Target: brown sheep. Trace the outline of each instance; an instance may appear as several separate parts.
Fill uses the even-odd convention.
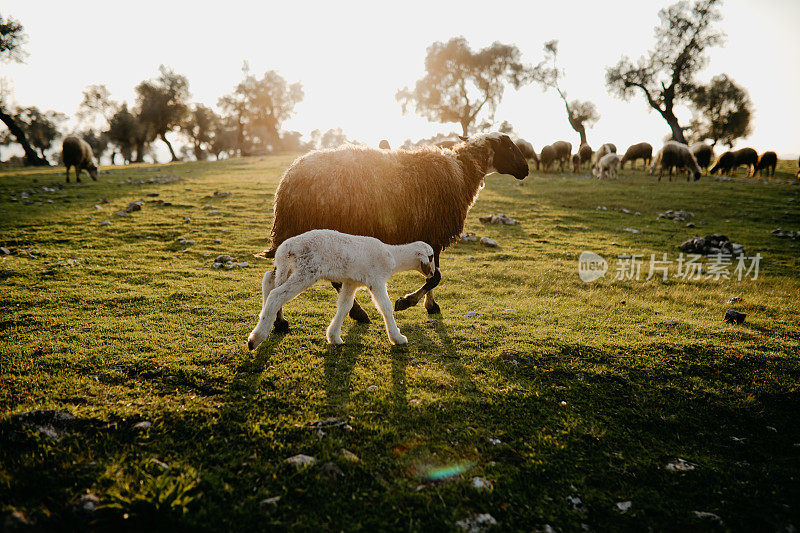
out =
[[[687,145],[674,141],[668,141],[656,155],[650,169],[651,175],[657,167],[659,171],[658,181],[660,181],[663,174],[664,168],[668,169],[670,182],[672,177],[673,169],[687,171],[687,182],[693,174],[695,181],[699,180],[702,174],[701,170],[694,156]]]
[[[709,145],[703,142],[698,142],[690,145],[690,150],[697,160],[699,166],[703,169],[707,170],[713,158],[713,148]]]
[[[517,145],[524,157],[529,160],[533,160],[534,167],[538,170],[539,166],[539,160],[537,155],[534,149],[532,144],[523,139],[517,138],[512,141]]]
[[[563,172],[567,167],[571,161],[571,153],[572,147],[571,143],[564,141],[556,141],[551,145],[555,151],[555,157],[559,164],[559,171]]]
[[[66,182],[69,183],[69,177],[70,167],[74,167],[77,182],[81,182],[80,175],[84,169],[94,181],[97,181],[97,167],[94,162],[93,153],[90,145],[84,140],[74,136],[69,136],[64,139],[62,147],[62,159],[66,169]]]
[[[388,150],[391,149],[389,142],[385,139],[382,139],[379,144],[379,148],[382,149]]]
[[[721,154],[717,159],[714,164],[709,170],[709,174],[713,174],[719,172],[724,175],[729,174],[734,167],[735,161],[735,157],[732,151],[726,151]]]
[[[580,147],[578,153],[580,157],[582,166],[584,162],[588,164],[589,168],[591,168],[591,165],[593,152],[591,148],[587,143],[583,143]]]
[[[652,145],[646,142],[642,142],[630,146],[620,161],[620,168],[624,168],[625,163],[629,161],[631,162],[631,169],[635,168],[635,161],[642,158],[644,164],[642,169],[646,169],[651,164],[652,158]]]
[[[609,153],[616,153],[616,146],[612,143],[604,143],[593,155],[593,167],[596,172],[597,166],[599,162],[603,157]]]
[[[777,164],[777,154],[773,151],[766,151],[759,157],[754,173],[754,175],[757,170],[761,175],[763,170],[767,170],[767,175],[774,177],[775,171]]]
[[[574,154],[572,157],[572,162],[573,172],[576,173],[580,172],[581,162],[581,158],[579,154]]]
[[[733,152],[734,158],[734,164],[733,169],[734,173],[739,166],[743,165],[747,166],[745,177],[752,177],[758,162],[758,153],[752,148],[747,147]]]
[[[349,234],[370,236],[392,245],[420,241],[426,242],[433,248],[437,267],[435,274],[418,290],[397,300],[394,310],[399,311],[417,304],[423,296],[428,314],[440,313],[440,309],[434,300],[432,290],[440,282],[439,253],[455,240],[463,230],[466,215],[483,185],[484,177],[493,169],[521,180],[529,174],[528,164],[516,146],[506,134],[492,133],[473,136],[451,149],[427,147],[410,150],[380,150],[365,146],[346,145],[330,150],[313,151],[296,159],[283,174],[274,197],[274,215],[270,248],[257,256],[273,257],[278,247],[287,239],[313,229],[330,229]],[[369,318],[358,304],[354,302],[349,315],[360,322],[369,322]],[[279,313],[275,323],[277,331],[287,331],[288,324]]]
[[[542,171],[549,172],[556,158],[556,153],[554,148],[550,145],[546,145],[541,150],[539,158],[541,166]]]

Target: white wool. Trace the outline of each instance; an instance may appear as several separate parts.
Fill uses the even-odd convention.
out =
[[[262,287],[263,303],[258,323],[249,336],[248,345],[252,350],[266,338],[282,306],[319,280],[327,280],[343,284],[337,302],[337,311],[326,332],[326,337],[331,344],[342,344],[341,331],[342,324],[352,305],[356,291],[361,288],[367,288],[371,293],[373,301],[383,317],[389,339],[394,344],[404,344],[408,341],[400,332],[393,318],[393,306],[388,294],[386,284],[394,273],[409,270],[417,270],[429,277],[435,272],[433,248],[422,241],[401,245],[388,245],[372,237],[350,235],[331,230],[312,230],[286,240],[275,250],[275,271],[269,271],[264,275]]]
[[[601,158],[597,163],[594,174],[597,178],[601,179],[610,177],[617,178],[620,158],[617,154],[612,152],[613,153],[608,153]]]

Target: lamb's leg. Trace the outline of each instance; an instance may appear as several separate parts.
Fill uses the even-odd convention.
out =
[[[271,291],[266,300],[259,318],[259,322],[250,334],[248,338],[248,348],[252,350],[256,348],[267,336],[271,328],[277,317],[279,311],[283,305],[298,295],[304,290],[312,285],[317,280],[313,278],[307,278],[301,275],[293,274],[282,284]]]
[[[364,324],[370,323],[371,321],[367,314],[355,300],[353,300],[351,308],[349,310],[349,316],[357,322]],[[332,286],[340,293],[343,284],[336,282],[331,282]]]
[[[384,319],[387,334],[392,344],[399,345],[407,343],[407,338],[402,334],[397,326],[393,316],[391,301],[387,293],[386,284],[378,287],[370,287],[373,301]]]
[[[438,285],[441,279],[441,275],[439,267],[439,255],[442,248],[434,247],[434,260],[437,268],[432,277],[426,280],[425,284],[415,292],[407,294],[396,301],[394,307],[394,311],[401,311],[413,306],[417,305],[420,299],[424,297]],[[438,306],[434,301],[432,307],[428,309],[427,298],[426,299],[426,308],[430,314],[435,314],[441,312]]]
[[[274,287],[275,279],[275,271],[273,270],[265,273],[262,283],[262,314],[265,307],[268,296],[270,292]],[[282,308],[278,310],[278,312],[273,327],[277,333],[287,333],[289,330],[289,323],[283,318]]]
[[[348,312],[352,308],[357,287],[353,282],[346,282],[343,284],[339,284],[339,293],[337,301],[337,311],[326,331],[326,338],[330,344],[343,344],[341,337],[341,328],[346,316]]]

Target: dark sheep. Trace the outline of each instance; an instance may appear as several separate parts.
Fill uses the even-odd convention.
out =
[[[713,158],[713,150],[711,146],[703,142],[698,142],[690,145],[690,150],[695,157],[700,167],[707,170]]]
[[[735,158],[734,153],[730,151],[726,151],[719,156],[712,167],[709,169],[709,173],[712,174],[719,172],[724,175],[729,174],[735,165]]]
[[[589,168],[591,168],[593,152],[591,147],[587,143],[583,143],[580,147],[578,153],[580,157],[582,166],[584,162],[588,164]]]
[[[767,175],[774,177],[775,171],[777,164],[777,154],[773,151],[766,151],[759,157],[754,173],[757,171],[760,175],[763,170],[767,170]]]
[[[669,175],[669,180],[671,181],[673,170],[679,171],[683,170],[687,170],[687,182],[693,176],[695,181],[699,180],[702,174],[701,170],[694,156],[687,145],[674,141],[667,141],[656,155],[650,169],[651,175],[657,167],[659,170],[658,182],[667,168]]]
[[[556,152],[552,145],[547,145],[542,148],[539,158],[541,165],[541,169],[545,172],[549,172],[556,158]]]
[[[571,153],[572,147],[571,143],[564,141],[556,141],[551,145],[555,152],[555,157],[559,164],[559,168],[562,173],[565,170],[571,161]]]
[[[641,159],[643,160],[644,164],[643,168],[645,169],[651,164],[653,148],[648,142],[642,142],[630,146],[620,161],[620,168],[624,168],[625,163],[630,161],[632,170],[635,166],[636,160]]]
[[[581,158],[579,154],[574,154],[572,157],[572,164],[573,172],[576,173],[580,172],[581,162]]]
[[[90,145],[84,140],[74,136],[69,136],[64,139],[62,147],[62,159],[66,169],[66,182],[69,183],[69,177],[70,167],[74,167],[77,182],[81,182],[80,175],[84,169],[94,181],[97,181],[97,167],[94,162],[93,152]]]
[[[758,155],[755,149],[747,147],[733,152],[734,158],[734,163],[733,170],[735,171],[739,166],[743,165],[747,166],[745,177],[752,177],[755,171],[755,169],[758,163]]]
[[[512,140],[519,149],[525,158],[533,161],[533,165],[538,171],[539,165],[539,159],[534,149],[532,144],[524,139],[517,138]]]

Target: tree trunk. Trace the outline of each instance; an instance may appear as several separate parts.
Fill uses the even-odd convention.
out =
[[[576,130],[579,133],[581,145],[586,144],[588,144],[586,135],[585,128],[581,125],[580,129]]]
[[[468,132],[470,123],[468,120],[462,119],[460,122],[462,129],[462,136],[467,137],[469,136]]]
[[[166,144],[168,148],[172,158],[172,162],[180,161],[180,160],[175,153],[173,148],[171,144],[167,139],[165,133],[161,133],[160,137],[165,144]]]
[[[0,109],[0,119],[8,128],[15,137],[17,141],[22,147],[25,153],[25,161],[26,165],[37,166],[49,166],[47,160],[37,155],[28,142],[24,132],[15,122],[12,117]]]
[[[684,136],[683,131],[678,122],[677,118],[671,110],[669,109],[662,113],[663,116],[667,122],[671,129],[672,133],[673,139],[683,144],[687,144]]]

